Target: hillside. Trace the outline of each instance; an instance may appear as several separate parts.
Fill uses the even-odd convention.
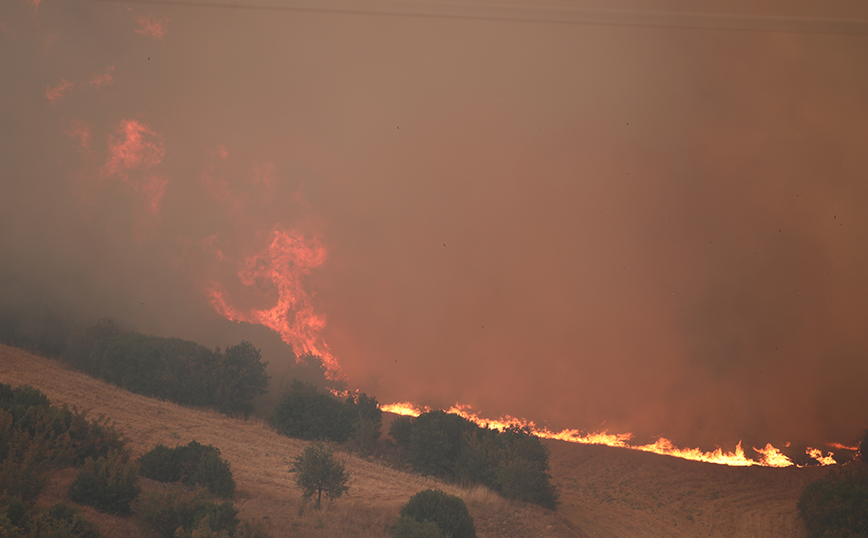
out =
[[[170,447],[194,441],[218,447],[231,466],[237,485],[235,502],[241,518],[258,523],[274,538],[356,537],[361,538],[387,537],[401,506],[416,492],[429,488],[437,488],[464,498],[475,521],[479,538],[514,537],[585,537],[557,514],[536,506],[506,501],[482,488],[464,489],[389,468],[373,461],[341,453],[351,474],[349,495],[333,503],[324,503],[321,513],[309,507],[300,516],[301,495],[287,470],[291,460],[303,450],[305,442],[277,435],[263,421],[232,419],[213,411],[186,408],[172,403],[139,396],[67,368],[55,361],[35,356],[17,349],[0,345],[0,382],[14,385],[29,384],[45,392],[54,404],[66,404],[88,410],[91,417],[108,416],[126,437],[135,457],[161,443]],[[107,537],[146,537],[131,521],[101,514],[84,506],[83,511],[103,528]],[[59,500],[76,474],[68,470],[55,475],[53,484],[44,495],[44,505]]]
[[[29,384],[41,389],[57,404],[65,403],[114,419],[137,457],[158,443],[173,446],[195,440],[218,447],[231,465],[238,485],[237,504],[242,518],[261,523],[272,537],[385,537],[402,504],[418,491],[433,486],[464,498],[476,522],[479,537],[576,537],[593,536],[619,538],[694,537],[700,536],[727,537],[799,538],[805,535],[795,505],[804,484],[822,477],[829,468],[736,468],[695,462],[624,449],[545,441],[551,452],[552,473],[561,491],[562,505],[555,514],[538,507],[507,501],[481,488],[467,490],[385,467],[374,461],[342,454],[352,475],[349,497],[325,505],[321,514],[309,509],[299,516],[300,494],[287,471],[289,461],[303,449],[304,442],[276,435],[262,421],[230,419],[215,412],[185,408],[171,403],[142,397],[68,369],[58,362],[34,356],[14,348],[0,346],[0,383]],[[130,522],[85,509],[89,517],[111,531],[111,536],[146,536]],[[60,497],[73,476],[69,471],[58,474],[46,495]]]
[[[801,538],[807,536],[796,508],[797,501],[805,484],[823,477],[831,468],[803,468],[729,467],[622,449],[552,441],[548,443],[555,480],[561,491],[563,505],[559,509],[559,514],[590,536],[628,538],[693,538],[701,536],[736,538]]]

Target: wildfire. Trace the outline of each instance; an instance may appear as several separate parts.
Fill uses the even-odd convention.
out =
[[[537,426],[534,422],[506,415],[498,419],[489,419],[481,417],[468,406],[456,403],[445,412],[456,414],[485,428],[503,429],[509,427],[526,427],[538,437],[584,444],[596,444],[643,451],[672,456],[684,459],[733,466],[748,466],[789,467],[795,463],[769,443],[763,448],[752,448],[758,455],[757,459],[748,458],[739,442],[732,453],[719,448],[711,452],[703,451],[698,448],[678,448],[672,441],[661,437],[654,443],[646,445],[630,445],[629,440],[633,438],[633,433],[611,434],[606,431],[582,434],[579,430],[569,429],[556,432],[544,427]],[[432,409],[407,402],[380,405],[382,411],[407,416],[417,416]],[[806,453],[822,465],[832,465],[836,463],[831,452],[823,457],[822,450],[809,448]]]
[[[311,300],[311,294],[306,291],[303,282],[304,277],[326,260],[326,251],[317,237],[307,241],[301,232],[295,230],[287,231],[278,225],[272,230],[272,240],[269,246],[260,252],[246,259],[238,273],[239,280],[245,286],[261,294],[268,288],[277,290],[276,304],[269,308],[253,308],[243,312],[231,304],[222,285],[214,282],[205,290],[213,307],[220,314],[230,320],[261,324],[278,333],[285,342],[290,345],[297,356],[318,355],[334,376],[340,372],[339,364],[319,334],[325,326],[325,316],[316,313]]]

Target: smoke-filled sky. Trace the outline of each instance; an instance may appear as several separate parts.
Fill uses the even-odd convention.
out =
[[[11,0],[0,3],[0,286],[5,297],[39,298],[88,318],[110,315],[146,333],[187,338],[213,347],[251,339],[273,366],[292,359],[285,342],[334,357],[350,384],[386,402],[408,400],[435,407],[462,402],[491,417],[506,413],[561,428],[634,432],[643,443],[662,435],[685,447],[798,443],[851,442],[868,423],[868,249],[868,2],[690,2],[550,4],[549,20],[594,18],[574,8],[619,8],[609,25],[500,19],[506,7],[490,2],[482,19],[462,18],[469,4],[449,4],[447,17],[400,15],[402,3],[322,4],[340,11],[266,10],[78,0]],[[392,14],[341,13],[342,4],[360,12],[373,5]],[[247,5],[293,6],[301,3],[240,1]]]

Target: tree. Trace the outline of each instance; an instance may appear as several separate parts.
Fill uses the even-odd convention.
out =
[[[239,345],[228,347],[222,354],[218,348],[215,354],[218,363],[213,374],[217,385],[215,397],[217,410],[229,414],[242,414],[246,418],[254,409],[253,402],[254,398],[267,392],[269,377],[265,370],[269,363],[261,361],[261,353],[249,341],[242,341]]]
[[[324,494],[331,500],[338,498],[348,491],[347,483],[350,475],[346,470],[344,465],[336,461],[333,456],[332,450],[321,443],[312,443],[307,446],[302,454],[296,457],[289,471],[297,475],[296,481],[299,488],[303,490],[303,500],[307,501],[316,494],[315,509],[320,509],[322,496]]]

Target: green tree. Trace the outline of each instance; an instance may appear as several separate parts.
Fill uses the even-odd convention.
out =
[[[290,468],[290,472],[296,474],[296,481],[298,486],[303,492],[303,499],[307,501],[316,494],[315,509],[320,509],[323,494],[331,500],[338,498],[348,491],[347,483],[350,476],[344,465],[334,459],[332,450],[321,443],[312,443],[307,446],[301,455],[297,456]]]

